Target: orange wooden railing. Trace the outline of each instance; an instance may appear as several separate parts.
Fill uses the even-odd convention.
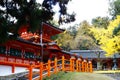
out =
[[[54,61],[51,61],[49,58],[48,62],[43,64],[43,62],[39,62],[41,63],[38,65],[34,65],[34,64],[29,66],[29,80],[32,80],[32,69],[35,68],[39,68],[40,70],[39,74],[40,78],[40,80],[42,80],[43,76],[43,73],[46,72],[48,77],[53,73],[57,74],[57,72],[62,71],[70,71],[75,72],[73,71],[80,72],[93,72],[92,66],[92,62],[91,61],[83,60],[82,60],[78,58],[79,59],[71,58],[70,59],[70,60],[65,59],[65,58],[63,55],[62,58],[63,59],[57,60],[57,58],[54,59]]]
[[[3,65],[8,65],[12,66],[12,73],[16,72],[15,71],[15,66],[19,66],[28,68],[29,72],[29,80],[32,80],[33,76],[33,69],[39,69],[39,76],[40,80],[42,80],[43,76],[43,72],[44,73],[48,74],[45,76],[50,76],[52,73],[57,74],[57,72],[62,71],[68,71],[75,72],[73,71],[80,72],[91,72],[93,71],[92,66],[92,62],[90,61],[84,60],[86,59],[82,60],[81,58],[76,59],[72,57],[69,59],[65,59],[65,58],[63,55],[61,60],[60,58],[59,61],[56,57],[53,62],[52,60],[51,62],[50,58],[47,63],[40,62],[38,63],[39,62],[23,59],[19,59],[11,57],[1,56],[0,57],[0,64]]]

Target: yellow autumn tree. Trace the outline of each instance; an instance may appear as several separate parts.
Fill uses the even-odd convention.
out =
[[[102,28],[98,28],[97,26],[97,28],[93,27],[89,30],[91,30],[91,32],[98,43],[100,45],[101,49],[105,50],[107,54],[105,55],[107,56],[111,56],[116,53],[119,53],[120,51],[120,39],[119,41],[120,37],[120,33],[119,35],[113,35],[113,30],[120,25],[120,16],[117,16],[115,20],[114,18],[114,20],[110,21],[110,23],[107,28],[107,29]]]

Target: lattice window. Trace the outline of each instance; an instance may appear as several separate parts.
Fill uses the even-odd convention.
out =
[[[24,56],[25,58],[29,58],[34,59],[35,57],[34,53],[30,52],[25,52]]]
[[[21,57],[22,52],[21,51],[21,50],[10,48],[10,55],[13,56]]]
[[[5,54],[6,52],[6,47],[4,46],[0,46],[0,54]]]

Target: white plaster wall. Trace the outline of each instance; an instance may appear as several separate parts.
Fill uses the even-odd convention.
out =
[[[15,67],[15,73],[18,73],[27,71],[27,68],[21,67]]]
[[[17,73],[23,72],[27,71],[27,69],[23,67],[15,67],[15,73],[12,73],[12,68],[13,67],[9,66],[0,65],[0,76],[4,76]]]
[[[8,75],[12,73],[12,68],[13,67],[9,66],[0,65],[0,76],[3,76]]]
[[[28,71],[28,69],[23,67],[15,67],[15,73],[12,73],[12,67],[11,66],[1,65],[0,66],[0,76],[7,76],[7,75],[19,73]],[[39,71],[39,69],[33,69],[33,71]]]

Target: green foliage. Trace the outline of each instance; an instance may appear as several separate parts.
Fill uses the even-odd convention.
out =
[[[120,33],[120,23],[117,28],[116,26],[113,31],[113,35],[119,35]]]
[[[77,24],[73,26],[71,26],[68,28],[66,29],[71,32],[69,33],[74,37],[75,37],[77,33],[77,29],[78,25]]]
[[[120,15],[120,0],[110,0],[110,5],[109,12],[113,19],[115,19],[117,15]]]
[[[7,22],[8,22],[2,15],[1,13],[0,18],[0,35],[1,39],[0,37],[0,43],[2,43],[7,40],[9,35],[8,36],[7,29],[8,31],[7,26],[8,28]]]
[[[59,36],[59,33],[58,35],[52,36],[51,37],[52,40],[56,40]]]
[[[8,40],[7,35],[8,37],[7,32],[11,32],[15,35],[19,34],[18,33],[18,29],[19,30],[21,26],[26,25],[30,26],[28,31],[34,32],[39,29],[40,29],[42,21],[43,22],[51,23],[51,22],[53,19],[53,17],[55,13],[53,9],[54,9],[53,6],[58,6],[60,7],[58,11],[60,14],[58,23],[60,24],[65,23],[69,23],[75,20],[75,14],[68,14],[67,11],[67,5],[69,1],[70,0],[43,0],[43,2],[41,4],[36,2],[36,0],[0,0],[0,27],[1,33],[0,31],[0,36],[5,36],[3,40],[1,39],[0,41],[4,41]],[[64,21],[63,19],[64,17]]]
[[[90,30],[88,29],[92,26],[86,21],[84,21],[80,23],[77,34],[78,36],[83,35],[90,35],[89,32]]]
[[[49,77],[44,78],[43,80],[94,80],[92,79],[97,80],[114,80],[112,78],[101,74],[89,73],[75,72],[66,72],[68,73],[62,72],[60,72],[56,74],[53,74]]]
[[[71,50],[70,49],[70,43],[72,42],[73,38],[73,37],[70,33],[70,31],[65,31],[65,32],[60,34],[58,38],[56,40],[58,45],[63,49],[67,51]]]
[[[56,74],[52,74],[50,77],[46,77],[42,80],[61,80],[61,76],[62,77],[67,73],[63,72],[60,72]]]
[[[109,18],[107,17],[99,17],[92,19],[92,24],[94,27],[98,27],[107,29],[107,27],[109,24]]]
[[[88,50],[99,49],[97,45],[96,45],[94,41],[90,36],[88,36],[82,35],[84,36],[79,35],[81,36],[75,38],[74,41],[75,42],[71,45],[76,44],[73,46],[71,46],[73,50],[74,49],[77,49],[80,50],[78,49],[83,50]]]
[[[97,49],[98,47],[95,43],[93,39],[91,37],[93,36],[91,36],[89,28],[91,28],[91,25],[86,21],[84,21],[80,23],[78,30],[75,37],[72,42],[71,44],[71,48],[74,49],[86,50],[89,49]]]
[[[99,49],[99,48],[95,43],[93,39],[90,37],[92,37],[89,29],[91,26],[87,21],[84,21],[80,23],[79,27],[75,25],[76,27],[77,28],[73,27],[68,28],[68,31],[66,31],[60,35],[59,36],[57,40],[58,45],[62,47],[62,49],[69,51],[69,50],[74,49],[78,49],[83,50],[92,49],[90,50],[95,49]]]

